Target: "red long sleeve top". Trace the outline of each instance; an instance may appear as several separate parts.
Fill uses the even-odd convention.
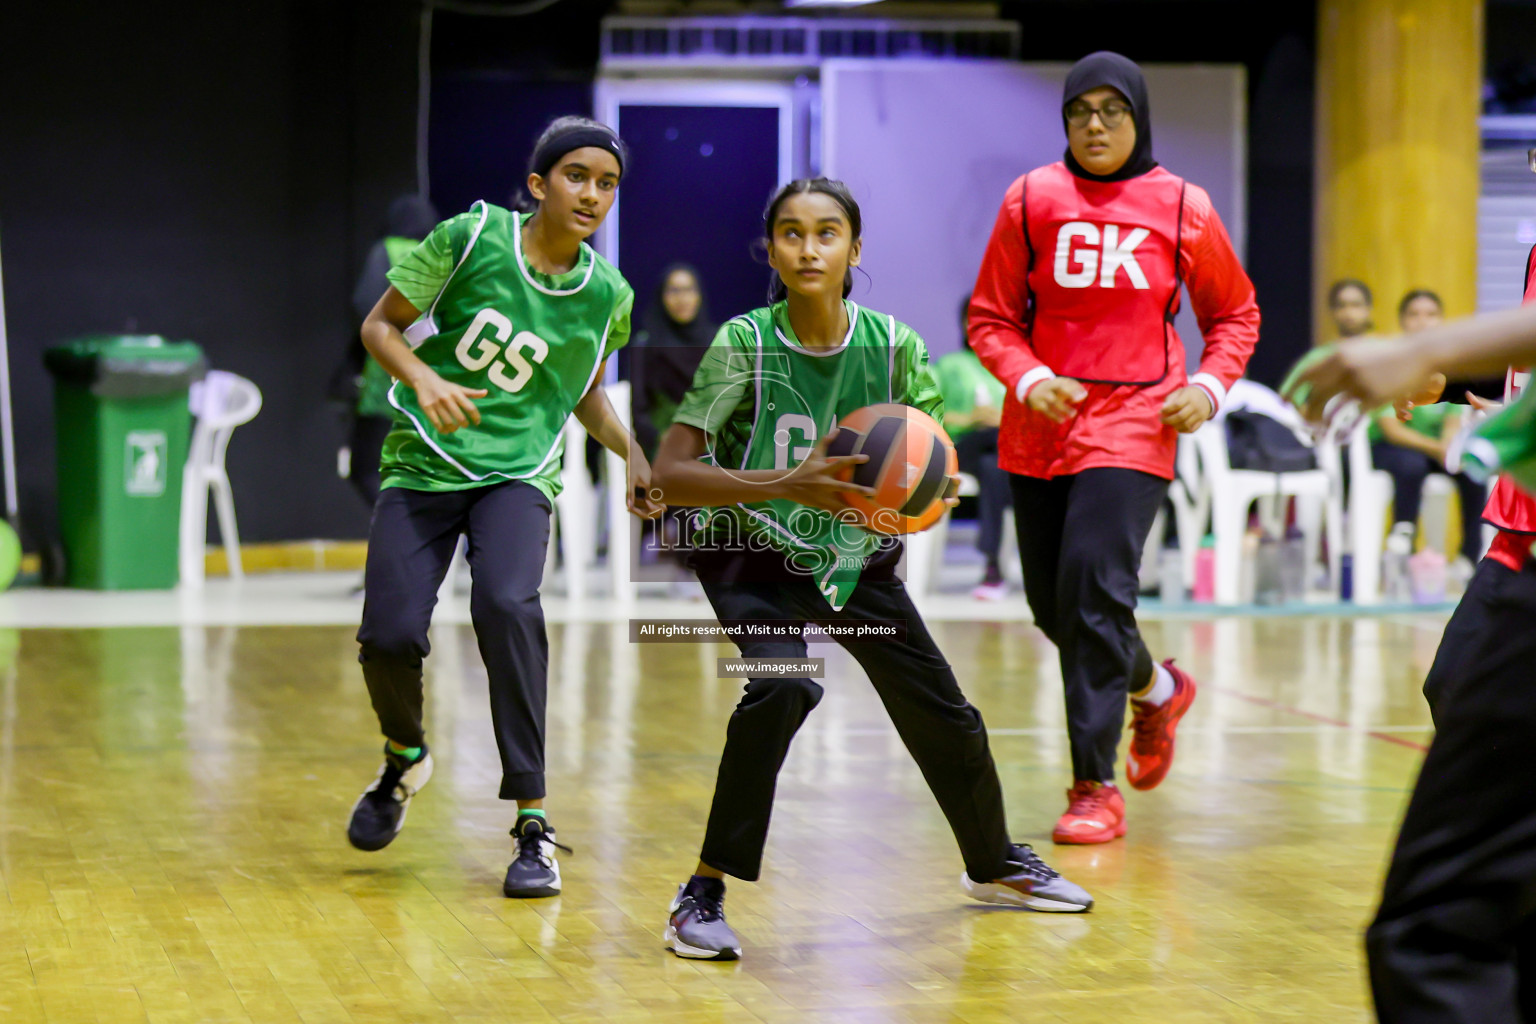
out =
[[[1108,183],[1076,178],[1060,163],[1018,178],[1007,190],[982,262],[969,311],[969,341],[981,361],[1008,389],[999,437],[999,462],[1006,471],[1047,479],[1098,467],[1130,468],[1172,479],[1178,433],[1160,422],[1160,410],[1169,394],[1190,382],[1204,387],[1218,409],[1229,386],[1243,373],[1257,339],[1260,318],[1253,287],[1206,192],[1160,168],[1126,181]],[[1029,409],[1023,400],[1032,386],[1059,373],[1085,381],[1088,394],[1074,418],[1060,425]],[[1183,346],[1170,321],[1178,303],[1177,283],[1186,287],[1206,344],[1198,373],[1187,379]],[[1046,353],[1064,366],[1052,366],[1035,345],[1035,326],[1049,323],[1051,335]],[[1030,225],[1026,241],[1024,215],[1027,178]],[[1168,295],[1166,308],[1150,300],[1154,293]],[[1162,377],[1142,371],[1155,366]]]

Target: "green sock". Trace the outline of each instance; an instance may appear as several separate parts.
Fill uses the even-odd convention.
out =
[[[539,808],[533,808],[529,809],[520,809],[518,813],[518,817],[529,816],[533,816],[542,819],[546,818],[544,810]]]
[[[388,741],[387,746],[391,752],[404,757],[413,763],[422,757],[422,747],[399,747],[392,741]]]

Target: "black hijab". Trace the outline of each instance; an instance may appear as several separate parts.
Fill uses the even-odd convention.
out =
[[[1125,164],[1110,175],[1093,174],[1081,166],[1068,148],[1065,157],[1066,166],[1075,176],[1096,181],[1111,182],[1127,180],[1144,174],[1158,166],[1152,155],[1152,128],[1146,82],[1143,73],[1137,64],[1124,56],[1110,51],[1098,51],[1079,60],[1068,73],[1063,92],[1063,124],[1066,128],[1065,109],[1073,100],[1094,89],[1107,86],[1115,89],[1123,95],[1131,109],[1136,135],[1134,147]]]
[[[662,272],[651,304],[647,311],[642,325],[646,335],[645,345],[659,347],[700,347],[710,345],[717,327],[710,320],[701,278],[697,270],[688,263],[676,262],[667,266]],[[666,307],[664,295],[669,279],[679,270],[691,275],[700,294],[699,312],[691,322],[684,324],[673,319]]]
[[[642,321],[643,335],[630,357],[637,431],[649,435],[652,431],[649,412],[659,399],[674,404],[680,401],[691,385],[694,374],[707,348],[713,340],[717,326],[709,317],[701,275],[688,263],[672,263],[662,273],[653,300]],[[691,322],[684,324],[673,319],[666,309],[664,295],[668,280],[678,270],[689,272],[699,289],[701,302],[698,314]],[[647,447],[654,447],[654,437],[641,437]]]
[[[396,197],[390,204],[386,220],[386,235],[422,240],[428,235],[440,220],[437,210],[429,199],[419,194],[407,194]]]

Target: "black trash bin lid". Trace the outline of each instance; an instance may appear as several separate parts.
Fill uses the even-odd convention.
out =
[[[44,353],[44,365],[58,381],[87,386],[95,396],[105,398],[138,398],[159,397],[185,392],[206,373],[207,365],[201,348],[193,342],[168,340],[158,335],[94,335],[72,339],[50,348]]]

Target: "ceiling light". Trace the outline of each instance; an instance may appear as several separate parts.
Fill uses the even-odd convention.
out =
[[[828,7],[847,7],[860,6],[880,2],[882,0],[784,0],[786,7],[795,8]]]

